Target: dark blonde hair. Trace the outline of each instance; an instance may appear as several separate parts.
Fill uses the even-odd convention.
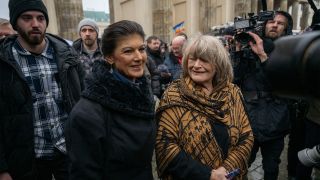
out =
[[[188,59],[190,55],[194,58],[198,58],[203,59],[207,61],[214,66],[215,66],[216,72],[212,82],[215,89],[219,89],[225,87],[227,83],[232,82],[233,78],[233,70],[231,62],[228,53],[224,47],[218,39],[212,36],[206,35],[200,35],[196,37],[189,40],[187,44],[184,52],[183,59],[183,77],[189,77],[188,68]]]

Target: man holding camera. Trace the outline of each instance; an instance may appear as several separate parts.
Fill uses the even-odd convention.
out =
[[[262,161],[264,172],[264,180],[276,180],[278,176],[279,170],[280,156],[284,146],[284,138],[286,134],[288,134],[290,126],[289,117],[289,113],[286,100],[283,99],[272,94],[272,88],[268,80],[264,71],[264,67],[268,59],[268,55],[273,49],[273,41],[280,37],[292,34],[292,26],[293,22],[291,17],[288,13],[281,11],[276,11],[274,18],[265,22],[263,28],[262,37],[259,37],[256,33],[248,32],[248,34],[254,39],[249,42],[249,47],[241,50],[234,52],[233,56],[234,65],[235,83],[241,88],[254,134],[255,140],[250,160],[250,164],[255,160],[256,154],[260,147],[263,160]]]

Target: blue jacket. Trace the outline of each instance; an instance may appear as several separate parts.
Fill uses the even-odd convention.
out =
[[[182,66],[183,65],[179,64],[178,60],[174,55],[173,53],[170,53],[169,56],[166,57],[164,63],[168,68],[170,73],[171,73],[172,77],[172,81],[173,80],[179,79],[182,73]]]

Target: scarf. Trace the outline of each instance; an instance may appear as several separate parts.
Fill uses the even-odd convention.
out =
[[[243,99],[239,88],[230,83],[222,89],[207,96],[200,86],[196,85],[189,77],[180,80],[174,81],[166,91],[161,100],[156,115],[158,122],[158,131],[156,141],[156,155],[158,166],[159,175],[165,179],[171,179],[170,174],[164,174],[166,168],[176,155],[182,150],[195,160],[213,169],[223,166],[229,171],[239,168],[241,169],[241,176],[247,173],[247,163],[253,143],[253,136],[248,117],[243,105]]]

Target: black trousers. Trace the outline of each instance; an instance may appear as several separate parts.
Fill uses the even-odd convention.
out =
[[[305,114],[304,112],[300,110],[300,111],[293,109],[291,109],[290,119],[291,121],[291,128],[289,136],[288,148],[287,155],[287,164],[288,176],[294,178],[296,177],[297,169],[298,164],[300,163],[297,155],[300,150],[304,149],[305,139],[305,123],[306,119]],[[299,113],[299,112],[303,112],[304,113]]]
[[[264,180],[276,180],[278,179],[279,169],[279,165],[281,161],[280,158],[282,151],[284,147],[284,137],[283,137],[275,139],[264,142],[257,142],[259,141],[255,140],[252,150],[251,155],[249,161],[250,166],[254,161],[256,159],[256,155],[260,147],[262,158],[262,162],[264,173]]]
[[[53,159],[49,160],[45,159],[36,159],[35,161],[36,175],[36,179],[39,180],[52,180],[54,176],[54,179],[57,180],[68,180],[68,163],[67,156],[63,154],[59,151],[57,150]]]

